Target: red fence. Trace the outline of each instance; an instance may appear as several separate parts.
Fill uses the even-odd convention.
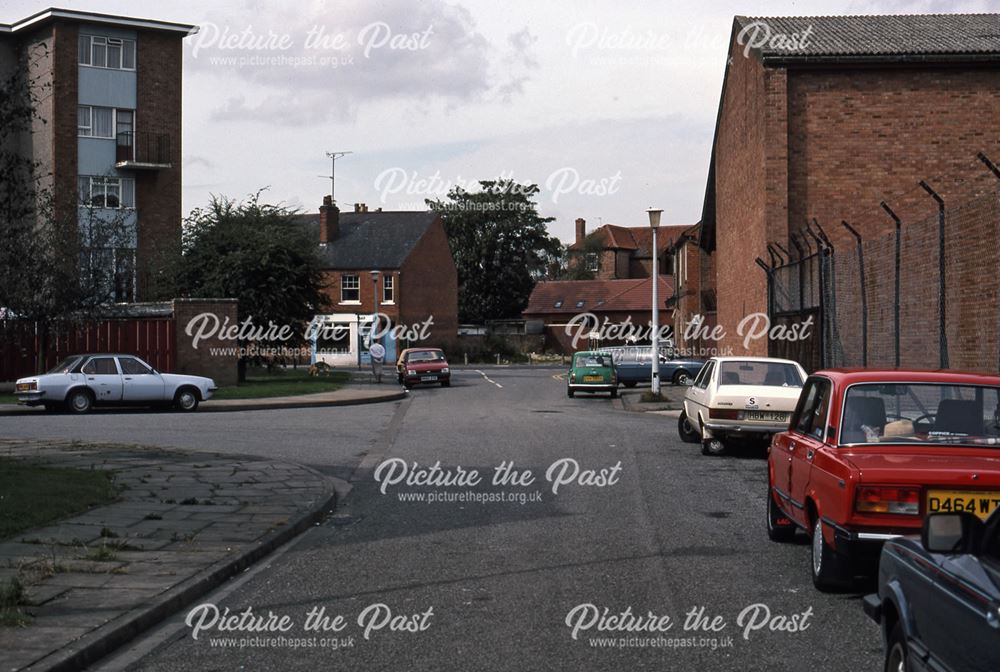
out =
[[[64,357],[76,354],[95,352],[118,352],[137,355],[159,371],[172,372],[176,365],[176,324],[172,318],[144,318],[107,320],[69,326],[54,326],[51,331],[42,369],[48,370]],[[0,381],[11,381],[37,372],[36,357],[40,346],[36,322],[23,320],[0,321]]]

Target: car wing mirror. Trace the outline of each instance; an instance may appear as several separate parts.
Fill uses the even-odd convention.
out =
[[[973,514],[965,512],[937,513],[928,515],[924,520],[921,535],[921,543],[926,550],[933,553],[952,554],[976,554],[985,525],[978,517]]]

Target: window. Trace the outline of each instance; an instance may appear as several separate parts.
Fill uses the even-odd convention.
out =
[[[134,111],[120,109],[116,111],[115,120],[115,135],[120,145],[133,146],[132,138],[134,127],[133,121],[134,119]]]
[[[391,275],[383,275],[383,292],[382,303],[394,303],[394,277]]]
[[[78,106],[78,136],[111,139],[115,137],[113,132],[115,112],[113,108],[106,107]]]
[[[554,304],[554,308],[558,309],[562,307],[563,303],[563,301],[561,300],[557,300]]]
[[[81,66],[126,70],[134,70],[136,57],[135,50],[136,45],[135,40],[80,34],[79,39],[78,59]]]
[[[341,285],[341,303],[360,303],[360,280],[358,275],[343,275]]]
[[[78,106],[78,136],[85,137],[92,136],[92,108],[88,106]]]
[[[151,370],[143,363],[135,358],[131,357],[119,357],[119,364],[124,375],[147,375],[151,374]]]
[[[797,432],[823,441],[828,420],[829,404],[832,386],[830,380],[819,378],[807,381],[805,389],[801,395],[791,423]]]
[[[701,389],[707,388],[712,376],[716,363],[715,361],[710,361],[706,366],[705,365],[696,379],[694,385]]]
[[[749,360],[732,360],[722,362],[720,368],[720,385],[755,385],[785,387],[802,387],[803,379],[796,366],[789,363]]]
[[[599,255],[595,253],[589,253],[586,255],[587,263],[587,267],[590,272],[595,272],[599,271],[600,265],[599,259]]]
[[[98,208],[135,208],[135,188],[134,179],[130,178],[83,176],[79,176],[80,205]]]
[[[583,308],[585,304],[585,300],[578,300],[576,304],[576,308],[578,309],[582,309]]]
[[[83,367],[82,372],[88,375],[117,375],[118,371],[113,357],[97,357],[92,359]]]

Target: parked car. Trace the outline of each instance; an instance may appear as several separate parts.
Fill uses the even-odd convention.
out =
[[[687,390],[678,424],[679,436],[686,442],[701,443],[704,455],[721,455],[727,450],[727,443],[737,440],[750,440],[766,444],[774,434],[787,429],[789,419],[798,399],[806,373],[800,365],[792,360],[748,357],[716,357],[710,359]]]
[[[567,396],[572,398],[576,392],[608,392],[613,399],[617,397],[618,382],[611,355],[605,352],[595,351],[582,351],[574,354],[571,367],[567,377]]]
[[[984,517],[1000,506],[1000,377],[944,371],[864,370],[829,370],[809,376],[787,431],[774,437],[768,459],[767,529],[771,540],[788,541],[799,527],[812,536],[811,568],[814,585],[824,590],[845,586],[855,574],[872,570],[884,541],[899,535],[917,533],[926,514],[941,512],[971,512]]]
[[[613,358],[619,384],[632,388],[641,383],[650,383],[652,370],[652,356],[650,348],[639,349],[631,348],[622,352],[620,356]],[[675,385],[686,385],[693,380],[701,370],[705,362],[701,360],[679,358],[661,352],[659,360],[659,377],[661,381],[668,381]]]
[[[74,413],[86,413],[95,406],[110,405],[135,405],[142,406],[171,405],[182,411],[195,411],[201,401],[209,400],[217,388],[212,379],[193,375],[161,373],[134,355],[101,353],[77,355],[66,358],[45,374],[21,378],[15,382],[15,393],[20,403],[30,406],[42,405],[48,410],[65,408]]]
[[[420,384],[434,384],[438,383],[443,387],[450,387],[450,368],[444,352],[438,348],[409,348],[402,352],[397,362],[397,378],[400,384],[407,388]]]
[[[957,512],[933,514],[925,518],[921,537],[901,537],[886,542],[881,553],[877,593],[863,598],[864,611],[881,627],[887,670],[932,670],[974,672],[993,672],[1000,669],[1000,513],[994,513],[984,523],[976,514]]]

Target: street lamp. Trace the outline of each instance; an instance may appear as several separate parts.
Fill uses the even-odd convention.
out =
[[[372,270],[370,273],[373,284],[373,320],[370,335],[370,341],[372,345],[376,342],[375,335],[377,332],[379,315],[378,310],[378,286],[379,270]]]
[[[659,396],[660,392],[659,367],[659,326],[658,303],[658,261],[657,232],[663,210],[650,208],[647,211],[652,232],[652,316],[651,355],[652,359],[651,380],[651,391],[654,396]]]

